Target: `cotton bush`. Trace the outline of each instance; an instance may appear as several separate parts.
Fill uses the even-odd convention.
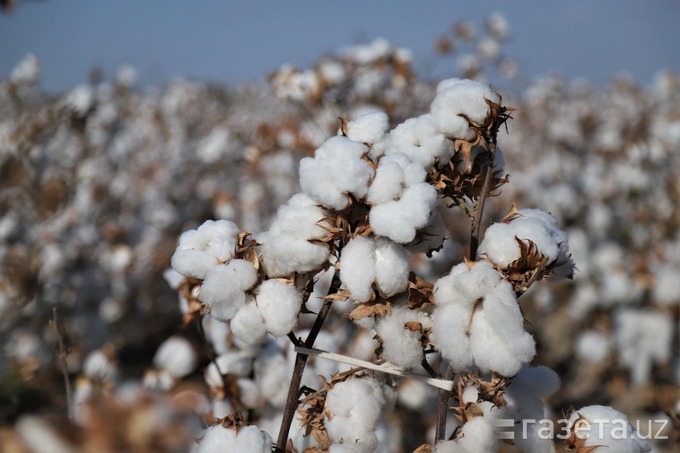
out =
[[[103,442],[133,451],[265,451],[290,444],[298,451],[411,451],[426,443],[421,451],[493,451],[507,446],[495,434],[498,419],[555,418],[575,401],[607,402],[630,415],[649,418],[662,409],[674,413],[673,384],[677,382],[677,292],[674,283],[680,252],[673,206],[677,205],[678,77],[665,73],[646,89],[620,78],[597,88],[552,77],[532,81],[520,94],[490,88],[483,72],[517,73],[517,65],[501,52],[510,28],[501,16],[491,15],[482,30],[459,22],[446,37],[458,59],[464,77],[433,84],[419,79],[411,67],[413,55],[382,40],[352,46],[307,68],[283,67],[271,76],[269,85],[225,91],[180,79],[153,93],[138,89],[128,67],[107,82],[91,81],[51,100],[39,92],[40,63],[28,56],[0,86],[0,169],[8,178],[0,202],[0,334],[4,340],[0,389],[18,389],[7,405],[2,443],[24,445],[27,431],[45,434],[68,451]],[[22,420],[26,392],[12,383],[36,383],[58,409],[63,402],[61,366],[74,382],[70,407],[78,432],[64,435],[59,425]],[[514,425],[514,448],[531,452],[553,451],[553,439],[541,439],[532,424],[528,438],[520,439],[521,422]],[[428,377],[453,385],[440,414],[439,392]],[[582,417],[624,416],[610,408],[581,409]],[[648,451],[637,440],[609,447],[623,451]],[[354,358],[370,362],[381,371],[358,369]],[[660,452],[671,443],[653,440]],[[161,277],[177,295],[169,298]]]

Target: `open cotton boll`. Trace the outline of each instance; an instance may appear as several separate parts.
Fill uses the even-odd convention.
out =
[[[364,114],[347,123],[347,137],[354,141],[369,144],[373,144],[380,140],[388,129],[388,116],[383,112],[373,112]]]
[[[390,132],[388,140],[380,143],[378,152],[382,152],[388,155],[394,153],[403,153],[412,161],[429,171],[436,161],[443,163],[449,161],[455,150],[452,141],[447,138],[439,131],[433,115],[426,114],[415,118],[411,118],[400,124]]]
[[[635,385],[642,385],[648,381],[654,363],[668,363],[671,357],[674,322],[666,313],[639,309],[626,309],[619,309],[615,315],[615,340],[619,353],[619,361],[630,369],[632,376],[632,380]]]
[[[371,208],[369,215],[369,222],[375,234],[387,237],[398,243],[409,243],[414,239],[417,230],[426,226],[429,219],[431,210],[435,207],[437,199],[437,192],[432,186],[426,183],[420,183],[405,189],[399,200],[376,205]]]
[[[288,334],[296,325],[302,302],[302,297],[295,287],[280,280],[267,280],[260,285],[256,290],[256,297],[257,307],[261,315],[267,330],[275,336],[282,336]]]
[[[593,405],[584,407],[571,414],[568,427],[570,432],[579,438],[585,440],[582,447],[591,447],[595,453],[604,452],[631,453],[647,453],[652,451],[651,446],[631,425],[626,415],[608,406]]]
[[[385,405],[393,398],[386,398],[385,392],[391,392],[391,389],[384,389],[378,381],[372,378],[366,377],[361,378],[352,378],[337,384],[328,391],[326,401],[326,408],[333,414],[350,417],[358,426],[375,426]]]
[[[372,285],[375,279],[375,244],[373,240],[362,236],[357,236],[349,241],[342,251],[340,259],[340,278],[344,286],[350,293],[352,299],[359,302],[366,302],[372,297],[373,293]]]
[[[502,275],[495,269],[491,263],[484,261],[470,263],[460,263],[452,268],[449,274],[436,281],[434,293],[437,306],[445,304],[461,304],[471,306],[478,299],[491,292],[502,281]]]
[[[171,260],[172,267],[181,274],[188,277],[203,278],[209,269],[219,263],[223,263],[235,257],[237,240],[240,230],[233,222],[225,220],[208,220],[197,229],[184,232],[180,237],[178,246]]]
[[[450,304],[439,305],[437,302],[436,308],[432,316],[433,322],[433,329],[430,337],[433,342],[444,358],[450,362],[451,366],[458,370],[469,369],[474,363],[474,359],[470,350],[469,337],[466,332],[472,311],[472,305]]]
[[[485,103],[485,98],[497,103],[500,102],[500,97],[485,85],[471,80],[449,79],[439,83],[435,98],[432,103],[430,110],[439,131],[448,137],[460,139],[471,139],[474,135],[474,131],[470,128],[467,120],[459,115],[463,114],[478,124],[482,124],[489,113],[489,106]]]
[[[153,362],[154,366],[167,370],[174,378],[182,378],[188,375],[194,371],[197,365],[198,358],[196,352],[190,342],[184,338],[179,336],[172,336],[161,344],[153,358]]]
[[[375,242],[375,280],[381,292],[388,297],[404,291],[408,288],[410,268],[406,251],[402,246],[386,238],[378,238]]]
[[[504,281],[485,297],[481,308],[474,313],[470,329],[470,347],[476,365],[484,371],[494,371],[504,376],[512,376],[516,374],[524,363],[528,363],[535,356],[535,343],[532,336],[523,330],[523,318],[510,284]]]
[[[111,383],[117,381],[119,374],[119,367],[115,360],[112,349],[111,351],[106,347],[92,351],[85,357],[82,368],[85,376],[93,380],[97,380]]]
[[[604,333],[593,330],[589,330],[581,333],[576,340],[575,349],[575,354],[578,359],[586,362],[595,363],[601,363],[606,360],[610,352],[612,342],[610,336]]]
[[[196,449],[196,453],[232,453],[251,452],[255,453],[259,452],[266,453],[271,450],[272,440],[269,435],[253,425],[242,427],[237,430],[218,424],[207,428]]]
[[[435,449],[435,453],[468,453],[489,452],[496,451],[497,443],[496,439],[497,435],[494,430],[493,424],[485,417],[481,416],[477,416],[466,422],[462,427],[462,433],[460,437],[454,440],[446,441],[442,441],[436,444]]]
[[[388,315],[376,322],[375,330],[382,340],[383,351],[382,356],[389,361],[397,365],[408,368],[413,368],[419,366],[423,359],[423,347],[421,343],[422,332],[418,331],[413,331],[406,328],[406,323],[421,323],[424,329],[431,327],[432,322],[428,315],[422,312],[400,307],[392,310],[392,313]]]
[[[250,300],[242,307],[237,311],[231,322],[231,331],[237,338],[247,344],[252,345],[257,343],[265,337],[267,333],[267,329],[265,323],[255,302],[255,298],[251,296]]]
[[[246,302],[246,296],[245,292],[254,286],[257,281],[257,270],[248,260],[231,260],[227,265],[217,265],[210,269],[206,275],[199,294],[199,299],[210,307],[212,316],[222,321],[229,321]]]
[[[349,193],[358,198],[366,197],[370,180],[373,176],[373,168],[362,157],[368,150],[367,146],[342,136],[336,136],[329,139],[319,148],[315,152],[315,158],[303,158],[300,162],[299,172],[300,178],[300,184],[304,192],[321,204],[328,208],[339,210],[345,209],[349,203]]]
[[[307,195],[302,192],[291,197],[286,204],[280,207],[268,233],[267,237],[263,240],[262,253],[264,269],[269,277],[281,277],[296,272],[304,273],[317,269],[326,262],[330,254],[329,248],[322,244],[314,244],[308,241],[312,239],[325,237],[327,233],[319,224],[325,216],[324,211]]]
[[[224,385],[222,375],[231,374],[242,377],[248,376],[252,370],[252,357],[241,352],[232,351],[224,353],[219,356],[209,364],[204,373],[204,377],[206,382],[210,387],[219,388]]]
[[[385,203],[399,199],[404,189],[405,181],[404,167],[409,164],[404,165],[403,160],[408,158],[402,154],[395,154],[390,156],[386,156],[380,159],[375,176],[371,182],[367,195],[367,201],[376,204]]]

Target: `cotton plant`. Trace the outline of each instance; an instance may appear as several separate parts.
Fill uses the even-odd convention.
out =
[[[300,161],[300,193],[294,195],[278,210],[269,231],[253,236],[226,221],[209,222],[183,235],[171,263],[186,280],[178,285],[194,316],[206,315],[218,323],[229,323],[229,331],[243,348],[256,347],[269,335],[289,338],[296,352],[281,362],[281,339],[269,344],[266,355],[252,364],[254,354],[224,351],[209,364],[204,377],[215,398],[213,413],[217,418],[246,409],[270,412],[257,401],[262,398],[283,410],[276,448],[284,450],[291,432],[299,447],[338,451],[348,448],[370,451],[376,449],[376,426],[395,398],[390,388],[354,368],[334,375],[331,368],[320,373],[324,381],[302,379],[310,352],[303,352],[325,337],[321,327],[331,309],[345,299],[353,304],[348,316],[358,328],[373,331],[377,344],[372,359],[401,370],[426,371],[433,379],[452,379],[459,383],[453,397],[462,405],[473,404],[483,416],[464,418],[460,436],[449,443],[438,444],[438,450],[479,442],[497,445],[490,431],[495,416],[491,408],[508,406],[502,393],[535,356],[535,339],[526,331],[518,297],[535,282],[548,277],[570,277],[573,267],[565,234],[549,214],[536,210],[513,211],[504,221],[491,227],[480,245],[483,204],[505,181],[502,153],[496,148],[496,135],[512,111],[501,104],[501,96],[478,82],[454,79],[440,83],[428,114],[408,120],[389,131],[386,114],[372,111],[350,120],[342,119],[338,134],[322,143],[312,155]],[[441,198],[462,209],[472,222],[471,259],[455,266],[433,285],[422,279],[411,268],[414,255],[437,251],[445,241],[438,204]],[[311,330],[298,337],[294,332],[322,275],[332,278]],[[448,367],[441,376],[429,365],[428,354],[435,353]],[[288,373],[292,365],[293,373],[289,387],[262,385]],[[314,442],[302,442],[299,428],[292,427],[296,410],[302,414],[303,436],[312,435]],[[436,440],[441,441],[444,434],[438,429]],[[248,379],[254,368],[255,382]]]

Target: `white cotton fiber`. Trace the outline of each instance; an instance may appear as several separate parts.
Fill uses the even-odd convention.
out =
[[[325,216],[324,212],[307,194],[299,193],[290,198],[287,203],[279,208],[277,215],[263,243],[262,250],[263,264],[268,277],[281,277],[296,272],[304,273],[317,269],[328,259],[330,252],[328,247],[323,244],[314,244],[308,241],[312,239],[325,237],[329,233],[318,224]]]
[[[422,312],[408,309],[403,307],[399,307],[392,310],[392,313],[388,315],[376,322],[375,330],[382,340],[383,349],[382,356],[388,361],[400,366],[408,368],[413,368],[419,366],[423,359],[423,347],[420,340],[422,335],[421,331],[413,331],[406,328],[406,322],[421,323],[424,329],[431,327],[432,322],[428,315]]]
[[[359,302],[364,302],[370,300],[373,293],[372,286],[375,276],[375,245],[372,239],[361,236],[357,236],[349,241],[342,251],[340,259],[340,277],[343,284],[351,294],[352,299]]]
[[[399,199],[405,187],[405,179],[404,168],[410,163],[404,154],[396,154],[381,158],[375,175],[368,190],[367,199],[370,203],[377,204],[385,203]],[[425,178],[423,174],[423,178],[420,182],[424,181]]]
[[[473,263],[460,263],[452,268],[449,274],[436,281],[434,294],[437,306],[445,304],[459,304],[471,306],[476,300],[492,291],[498,283],[502,280],[502,276],[489,262],[482,261]]]
[[[225,220],[208,220],[197,229],[184,232],[180,237],[178,246],[171,260],[172,267],[181,274],[188,277],[203,278],[210,268],[220,263],[224,263],[232,259],[235,255],[239,229],[233,222]]]
[[[517,239],[524,241],[529,240],[535,244],[541,254],[546,257],[546,264],[555,266],[554,271],[555,277],[572,277],[574,264],[570,257],[567,237],[565,232],[561,230],[555,219],[548,213],[534,209],[525,209],[517,212],[516,217],[508,223],[496,223],[487,228],[482,242],[479,247],[478,257],[485,257],[504,269],[521,257],[521,250]]]
[[[455,151],[453,143],[439,131],[433,115],[427,114],[414,118],[408,119],[391,131],[384,141],[377,144],[376,154],[383,154],[403,153],[412,161],[428,171],[432,168],[435,162],[444,163],[449,161]]]
[[[370,164],[362,157],[368,150],[367,146],[342,136],[336,136],[329,139],[319,148],[315,152],[315,158],[303,158],[300,162],[299,172],[300,178],[300,184],[304,192],[316,201],[328,208],[342,210],[348,206],[349,198],[347,194],[351,194],[360,199],[366,196],[370,179],[373,177],[373,170]]]
[[[431,210],[434,209],[437,199],[436,189],[427,183],[421,183],[405,189],[399,200],[376,205],[371,208],[369,215],[370,224],[375,234],[385,236],[399,243],[409,243],[414,239],[417,230],[426,226],[429,219]]]
[[[252,357],[242,352],[230,351],[222,354],[209,364],[204,373],[205,381],[209,386],[218,388],[223,386],[222,375],[231,374],[242,377],[248,376],[252,370]]]
[[[586,362],[595,363],[601,363],[606,360],[610,352],[612,342],[610,336],[604,333],[593,330],[589,330],[581,333],[576,340],[575,349],[575,354],[578,359]]]
[[[591,447],[600,446],[596,450],[608,451],[620,453],[647,453],[653,451],[649,444],[631,425],[626,415],[608,406],[591,405],[580,409],[571,414],[569,428],[579,437],[585,439],[583,447]],[[577,423],[580,419],[585,420]]]
[[[472,305],[466,306],[459,304],[447,304],[441,305],[437,304],[435,311],[432,316],[433,320],[433,330],[430,338],[442,355],[455,369],[460,370],[469,369],[474,363],[474,359],[470,348],[469,337],[466,333],[469,323],[472,310]]]
[[[633,384],[642,385],[648,381],[654,363],[666,364],[670,360],[673,338],[674,322],[665,312],[640,309],[631,309],[625,308],[617,311],[615,315],[615,340],[619,353],[619,361],[631,371]]]
[[[390,389],[382,387],[375,379],[366,377],[358,378],[354,377],[337,384],[326,393],[325,412],[328,416],[325,422],[326,429],[332,442],[353,445],[354,451],[373,452],[377,444],[376,425],[382,413],[387,411],[394,401],[394,392]]]
[[[231,322],[231,331],[238,339],[247,344],[251,345],[257,343],[265,337],[267,333],[267,329],[253,297],[251,296],[249,301],[237,311]]]
[[[373,112],[361,115],[347,124],[347,137],[354,141],[369,144],[373,144],[380,140],[388,129],[388,118],[386,114],[382,112]]]
[[[182,337],[178,336],[171,336],[160,345],[153,358],[153,363],[155,367],[165,369],[175,378],[182,378],[188,375],[194,371],[197,365],[198,357],[193,347],[189,341]]]
[[[388,297],[404,291],[408,288],[410,268],[406,251],[402,246],[386,238],[378,238],[375,242],[375,271],[376,283],[382,293]]]
[[[197,446],[196,453],[239,453],[243,452],[262,453],[267,453],[271,451],[272,443],[271,437],[254,425],[242,427],[237,430],[224,427],[221,423],[208,428]]]
[[[486,296],[480,310],[474,314],[470,330],[470,346],[476,365],[484,371],[494,371],[505,376],[512,376],[516,374],[524,363],[528,363],[535,356],[535,343],[531,335],[523,330],[523,318],[516,301],[512,286],[503,280],[493,292]]]
[[[487,86],[473,80],[447,79],[438,84],[436,97],[431,105],[431,112],[439,131],[449,137],[460,139],[472,139],[474,132],[469,126],[468,121],[459,114],[464,114],[471,120],[481,125],[489,113],[489,108],[485,101],[485,98],[495,102],[500,102],[499,96],[490,90]]]
[[[288,334],[296,325],[302,302],[302,297],[295,287],[289,284],[279,280],[266,280],[255,290],[257,307],[262,316],[267,330],[275,336],[282,336]]]
[[[231,260],[227,265],[217,265],[210,269],[206,275],[199,294],[200,300],[211,308],[211,315],[219,320],[226,321],[230,320],[245,303],[246,299],[245,291],[249,290],[257,281],[257,270],[248,260]]]

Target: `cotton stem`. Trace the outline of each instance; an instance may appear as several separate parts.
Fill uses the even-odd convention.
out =
[[[285,406],[277,443],[275,450],[281,452],[285,451],[291,425],[295,415],[299,402],[300,385],[308,357],[308,355],[298,353],[296,355],[294,367]],[[317,337],[330,310],[333,300],[331,299],[326,299],[304,343],[304,347],[308,348],[312,348]],[[339,272],[336,272],[327,295],[336,294],[340,286]]]

